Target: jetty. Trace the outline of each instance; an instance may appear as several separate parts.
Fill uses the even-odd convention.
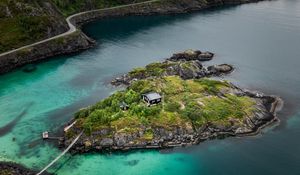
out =
[[[37,175],[41,175],[43,173],[49,168],[57,161],[69,151],[74,145],[78,140],[83,133],[83,130],[72,142],[66,149],[51,162],[44,168],[38,173],[37,174]]]
[[[51,132],[46,131],[42,133],[42,137],[44,140],[49,139],[59,140],[63,138],[64,137],[60,137],[50,136],[49,132],[50,133]]]

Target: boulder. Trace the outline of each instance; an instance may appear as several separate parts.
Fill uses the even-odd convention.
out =
[[[222,64],[220,65],[216,65],[210,66],[206,69],[209,71],[209,74],[213,74],[218,75],[224,73],[231,73],[229,72],[233,71],[233,67],[230,65],[226,64]]]
[[[113,139],[109,138],[105,138],[101,140],[100,143],[101,146],[108,147],[113,145]]]
[[[186,51],[173,54],[174,55],[170,58],[168,59],[171,60],[177,61],[182,60],[187,60],[185,61],[193,60],[197,60],[199,55],[201,54],[201,51],[199,50],[186,50]]]
[[[23,72],[29,73],[34,71],[38,68],[33,64],[29,64],[27,65],[23,68]]]
[[[214,54],[210,52],[204,52],[198,55],[198,60],[201,61],[210,61],[214,56]]]

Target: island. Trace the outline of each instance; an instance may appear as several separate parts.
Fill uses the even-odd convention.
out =
[[[207,66],[203,66],[202,62],[211,60],[215,54],[208,52],[202,52],[198,50],[188,50],[174,55],[162,62],[155,62],[141,68],[136,68],[126,74],[114,79],[111,83],[116,86],[124,86],[123,90],[116,92],[92,106],[82,109],[75,114],[73,126],[64,134],[64,139],[61,143],[62,146],[68,146],[79,133],[83,133],[72,149],[72,152],[81,153],[93,151],[103,152],[108,151],[142,149],[160,149],[186,146],[198,144],[208,139],[253,135],[257,133],[264,127],[279,120],[276,115],[280,102],[280,98],[242,89],[227,81],[209,78],[223,76],[233,71],[233,66],[226,64]]]

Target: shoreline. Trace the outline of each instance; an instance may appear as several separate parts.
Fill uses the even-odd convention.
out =
[[[211,136],[205,137],[197,137],[193,143],[185,143],[175,144],[164,146],[155,146],[151,145],[147,146],[141,146],[129,147],[125,148],[123,147],[119,148],[115,147],[107,149],[103,149],[99,150],[95,148],[85,151],[75,149],[72,148],[70,151],[71,154],[77,154],[96,153],[100,153],[100,154],[120,152],[122,153],[126,152],[142,150],[165,150],[169,149],[180,148],[198,145],[208,140],[219,139],[225,139],[229,137],[243,138],[246,137],[253,137],[259,135],[262,131],[263,130],[267,128],[280,123],[280,119],[277,116],[277,112],[281,111],[281,106],[277,104],[275,108],[276,112],[272,115],[275,115],[273,119],[260,126],[254,131],[247,133],[239,134],[235,135],[231,133],[227,132],[223,132],[215,133]],[[275,101],[270,105],[273,105],[277,103],[283,103],[282,99],[276,96],[263,96],[265,97],[269,97],[274,98]]]
[[[6,162],[0,161],[0,174],[4,173],[2,174],[4,175],[6,174],[11,175],[9,174],[16,175],[36,175],[37,171],[35,170],[30,169],[20,164],[13,162]],[[52,174],[46,172],[43,174],[47,175],[51,175]]]
[[[183,0],[181,5],[167,1],[153,0],[155,1],[147,1],[139,3],[125,5],[104,9],[98,9],[79,13],[69,16],[66,20],[69,26],[69,30],[66,32],[58,35],[20,48],[5,52],[0,54],[0,75],[11,71],[27,64],[36,63],[50,58],[55,56],[66,55],[86,50],[95,46],[96,45],[96,41],[90,38],[80,30],[83,24],[90,23],[88,22],[99,20],[106,18],[129,16],[142,16],[159,15],[178,14],[189,13],[229,5],[237,5],[258,2],[262,0],[224,0],[220,1],[214,0],[208,3],[201,0]]]

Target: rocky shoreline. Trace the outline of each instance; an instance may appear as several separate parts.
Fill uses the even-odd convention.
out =
[[[277,111],[279,111],[283,103],[279,97],[265,95],[261,93],[244,90],[230,83],[229,84],[227,90],[218,92],[217,96],[224,99],[228,93],[241,97],[248,97],[255,101],[255,112],[251,115],[244,118],[242,123],[234,119],[229,119],[229,124],[225,125],[213,123],[207,123],[201,127],[189,126],[175,126],[168,129],[161,127],[157,127],[153,128],[153,138],[149,140],[140,140],[145,134],[149,128],[142,126],[140,131],[127,134],[122,133],[108,134],[112,131],[108,129],[101,129],[88,135],[84,133],[71,150],[74,153],[118,151],[124,151],[138,149],[162,149],[195,145],[207,140],[216,138],[239,137],[258,134],[261,129],[280,120],[276,116]],[[170,61],[182,64],[184,62],[191,62],[193,67],[195,65],[199,66],[188,74],[175,74],[182,71],[180,68],[176,69],[172,68],[173,72],[169,74],[163,74],[161,76],[178,75],[183,79],[200,79],[206,76],[219,76],[221,72],[215,71],[221,66],[211,66],[215,69],[209,69],[201,65],[198,55],[202,53],[201,51],[189,51],[175,54],[164,62],[162,64]],[[124,85],[128,86],[139,79],[152,79],[154,76],[146,76],[142,77],[130,76],[130,73],[124,75],[120,78],[115,79],[111,84],[118,85]],[[73,137],[69,137],[66,133],[64,141],[60,144],[64,147],[68,146],[72,141]],[[226,71],[221,73],[228,73],[234,70],[232,66],[224,64],[226,67]],[[80,133],[82,130],[75,125],[71,130],[76,134]],[[181,55],[179,58],[175,58],[176,56]],[[202,74],[206,71],[209,74]],[[169,66],[164,68],[168,70]],[[212,55],[210,59],[214,56]]]
[[[247,124],[252,127],[251,129],[247,128],[237,130],[237,128],[225,128],[222,126],[210,125],[206,125],[205,127],[196,129],[196,132],[190,132],[187,130],[182,130],[181,128],[177,128],[177,130],[169,131],[159,129],[155,130],[155,134],[160,137],[149,142],[145,142],[138,144],[130,143],[130,139],[138,136],[139,135],[127,136],[121,135],[117,136],[113,139],[104,139],[100,142],[96,142],[97,135],[101,134],[101,132],[105,133],[107,131],[104,130],[94,134],[93,136],[89,136],[83,135],[77,144],[71,150],[72,153],[104,152],[121,151],[127,151],[141,149],[166,149],[178,147],[184,147],[188,146],[197,145],[207,140],[216,139],[223,139],[229,137],[236,137],[253,136],[258,134],[262,129],[275,123],[280,121],[276,116],[276,111],[280,109],[279,107],[282,102],[280,98],[273,96],[256,96],[256,94],[252,92],[248,91],[247,92],[241,91],[241,93],[246,93],[251,95],[258,100],[262,101],[261,105],[263,110],[269,106],[273,106],[276,110],[273,112],[269,111],[265,111],[264,114],[258,114],[254,117],[247,120]],[[65,147],[69,144],[71,140],[66,139],[60,146]]]
[[[84,24],[88,23],[88,22],[105,18],[127,16],[137,15],[138,16],[154,15],[177,14],[203,10],[205,9],[227,5],[235,5],[261,1],[259,0],[213,0],[209,1],[199,0],[183,0],[179,2],[175,2],[170,0],[166,0],[164,1],[160,1],[147,4],[143,4],[108,10],[106,11],[96,10],[85,13],[81,13],[71,18],[70,20],[73,24],[79,28]],[[63,55],[81,51],[93,47],[96,43],[95,41],[88,37],[79,29],[77,32],[52,40],[24,49],[20,50],[4,55],[0,56],[0,74],[2,74],[10,71],[27,64],[34,63],[47,59],[54,56]]]
[[[27,168],[26,168],[23,166],[15,163],[9,162],[0,162],[0,174],[3,175],[34,175],[38,173],[37,171],[31,170]],[[51,175],[48,173],[43,173],[46,175]]]
[[[115,86],[126,85],[130,85],[132,82],[143,79],[148,78],[160,76],[179,76],[183,79],[197,79],[201,78],[214,76],[218,76],[231,73],[234,69],[234,67],[230,65],[226,64],[214,65],[206,67],[202,65],[202,62],[211,60],[214,56],[214,54],[210,52],[203,52],[199,50],[186,50],[186,51],[178,53],[173,54],[172,56],[161,63],[157,62],[158,63],[153,63],[146,66],[146,69],[135,69],[128,73],[114,79],[111,84]]]

